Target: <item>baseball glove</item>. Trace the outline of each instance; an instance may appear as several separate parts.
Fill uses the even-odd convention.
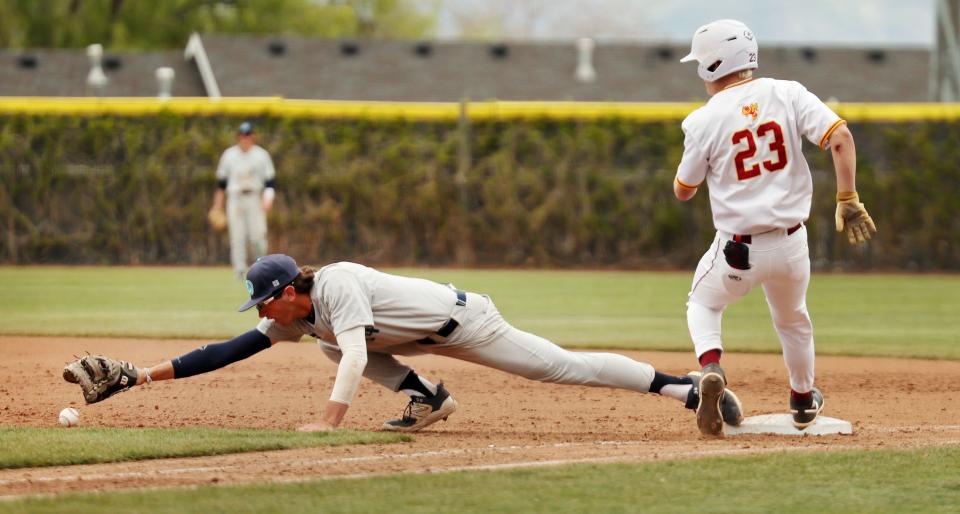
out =
[[[136,384],[139,374],[139,370],[129,362],[115,360],[101,355],[88,355],[64,366],[63,377],[67,382],[79,384],[82,390],[86,403],[91,404],[101,401],[117,393],[127,390]]]
[[[223,231],[227,226],[227,216],[223,209],[211,208],[208,212],[207,218],[210,225],[215,231]]]
[[[872,234],[876,233],[877,229],[872,219],[866,210],[864,204],[860,202],[857,192],[837,192],[837,207],[835,217],[837,232],[846,231],[849,243],[853,245],[865,242],[871,238]]]

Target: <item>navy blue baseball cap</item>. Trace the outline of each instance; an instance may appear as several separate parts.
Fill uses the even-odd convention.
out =
[[[239,311],[243,312],[253,307],[259,303],[277,294],[288,285],[299,275],[300,271],[294,259],[284,254],[272,254],[260,258],[252,265],[246,276],[245,285],[250,296],[250,300],[240,306]]]
[[[243,121],[238,128],[237,133],[243,135],[248,135],[254,133],[254,128],[252,123],[248,121]]]

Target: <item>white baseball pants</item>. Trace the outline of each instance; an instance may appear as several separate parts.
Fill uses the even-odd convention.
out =
[[[721,320],[724,309],[744,296],[756,285],[762,285],[776,330],[780,339],[791,388],[800,393],[809,392],[814,385],[814,364],[815,356],[812,324],[806,305],[806,293],[810,277],[810,266],[806,226],[789,235],[782,229],[752,236],[752,241],[749,245],[749,258],[752,268],[748,270],[738,270],[728,266],[722,249],[733,234],[718,232],[712,244],[698,264],[687,305],[688,326],[698,357],[709,350],[722,349],[721,334]]]
[[[262,207],[261,194],[256,192],[247,194],[231,194],[228,199],[226,208],[231,252],[231,263],[235,271],[245,273],[249,262],[267,254],[267,234],[266,215]],[[248,260],[247,247],[248,243],[253,253],[253,259]]]
[[[468,292],[466,306],[455,308],[451,316],[461,324],[447,339],[437,337],[435,345],[417,342],[378,347],[374,341],[368,348],[368,361],[363,375],[395,392],[404,378],[411,369],[397,360],[394,355],[414,355],[428,353],[446,356],[482,365],[533,380],[552,383],[621,388],[643,393],[648,392],[654,376],[654,369],[650,364],[639,362],[618,354],[594,352],[570,352],[546,339],[515,328],[505,321],[489,297]],[[322,350],[333,361],[339,363],[341,353],[336,345],[320,341]]]

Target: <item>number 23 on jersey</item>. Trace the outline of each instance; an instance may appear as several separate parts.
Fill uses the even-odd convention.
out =
[[[732,137],[732,145],[742,148],[735,156],[735,163],[738,180],[747,180],[761,175],[760,164],[768,171],[773,172],[783,169],[787,164],[787,153],[782,129],[776,121],[769,121],[756,126],[756,137],[751,129],[743,129],[734,133]],[[757,139],[764,143],[769,141],[768,147],[771,154],[776,154],[776,159],[764,159],[759,162],[753,160],[758,151]]]

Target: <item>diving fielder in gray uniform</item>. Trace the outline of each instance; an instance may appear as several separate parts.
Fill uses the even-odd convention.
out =
[[[251,122],[244,122],[237,128],[237,144],[225,150],[220,159],[216,173],[218,187],[214,193],[213,210],[223,210],[225,201],[231,252],[231,262],[235,273],[242,280],[248,264],[247,245],[252,249],[254,260],[267,254],[267,231],[266,216],[272,208],[275,195],[275,169],[269,153],[255,143],[255,132]]]
[[[458,404],[441,383],[435,384],[394,357],[428,353],[461,359],[541,382],[621,388],[643,393],[657,393],[683,402],[687,408],[700,409],[699,373],[680,377],[657,372],[652,366],[616,353],[570,352],[543,338],[514,328],[503,319],[490,297],[425,280],[387,274],[359,264],[340,261],[317,270],[309,267],[299,268],[293,258],[277,253],[258,260],[248,271],[246,285],[251,298],[239,308],[241,312],[256,306],[261,320],[255,329],[223,343],[206,345],[187,354],[149,368],[137,368],[131,364],[100,356],[88,356],[66,366],[63,378],[82,385],[87,403],[99,401],[130,387],[152,381],[187,377],[213,370],[248,357],[281,341],[299,341],[304,334],[316,337],[323,352],[338,365],[332,392],[318,421],[299,428],[303,431],[320,431],[338,428],[355,396],[363,376],[391,390],[405,393],[411,398],[401,418],[385,421],[383,430],[413,432],[453,414]],[[721,397],[719,407],[727,424],[739,425],[743,411],[736,396],[728,390]],[[116,378],[95,376],[101,372]]]

